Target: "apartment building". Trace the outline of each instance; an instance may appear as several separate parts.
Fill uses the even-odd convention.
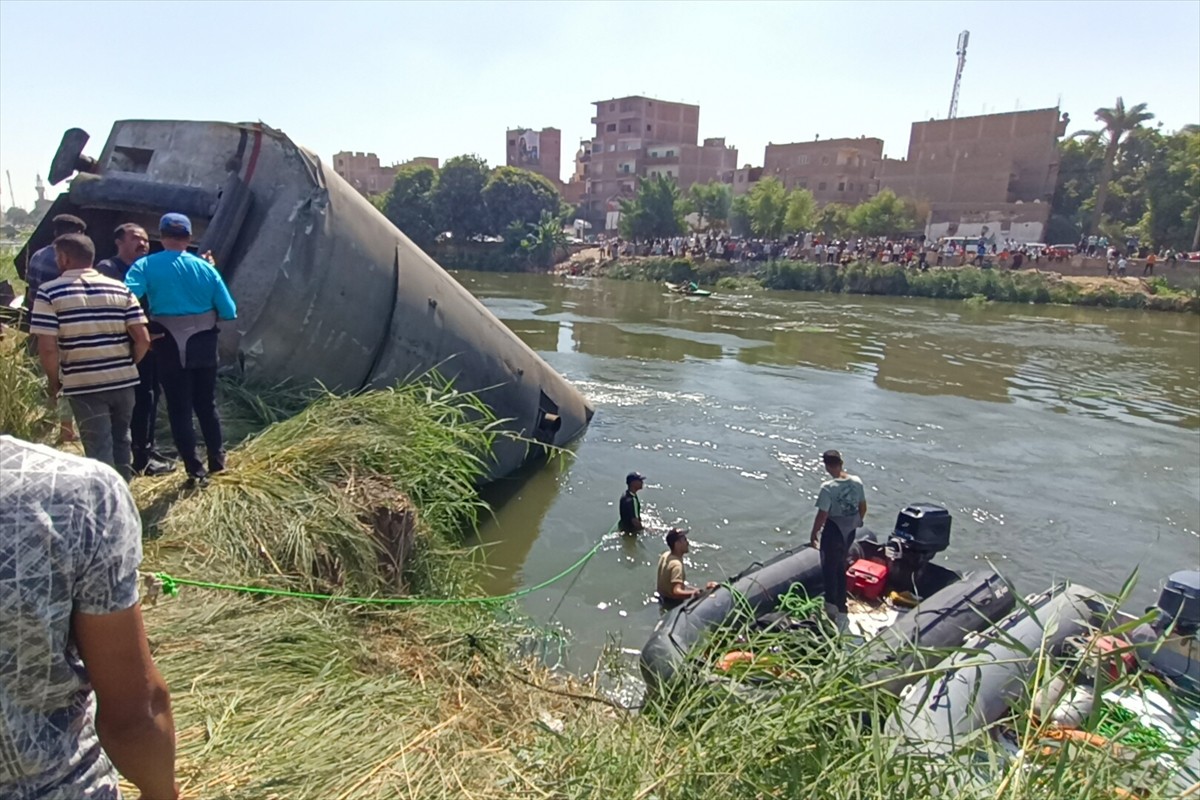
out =
[[[596,126],[594,138],[585,145],[579,160],[583,169],[584,191],[581,204],[586,215],[595,225],[602,226],[615,220],[610,212],[615,211],[621,198],[633,196],[639,178],[665,175],[674,179],[685,192],[693,183],[728,179],[737,167],[737,150],[719,137],[699,140],[699,106],[638,96],[593,102],[596,110],[591,122]]]
[[[800,188],[809,190],[819,204],[834,202],[856,205],[874,195],[879,189],[879,174],[883,150],[882,139],[865,137],[844,138],[766,145],[762,176],[778,178],[788,190]]]
[[[538,131],[527,128],[516,128],[506,131],[506,164],[535,172],[549,179],[557,186],[561,186],[561,130],[549,127]]]
[[[439,168],[439,159],[430,157],[419,157],[389,166],[383,166],[375,153],[343,151],[333,155],[333,164],[335,172],[367,197],[389,191],[400,168],[411,165],[427,165],[435,169]]]
[[[906,159],[883,159],[879,183],[899,194],[930,203],[929,235],[985,235],[1029,241],[1039,240],[1050,213],[1050,204],[1058,181],[1059,158],[1058,139],[1064,135],[1070,118],[1055,108],[1041,109],[913,123]]]

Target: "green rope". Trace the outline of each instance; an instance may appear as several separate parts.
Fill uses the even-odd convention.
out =
[[[525,596],[550,586],[586,564],[601,548],[606,538],[617,529],[615,524],[585,555],[556,575],[536,585],[503,595],[465,598],[379,597],[356,597],[247,586],[195,580],[176,577],[163,572],[154,573],[154,577],[160,582],[164,594],[175,597],[182,586],[228,591],[265,596],[282,597],[386,606],[489,604],[505,602]]]

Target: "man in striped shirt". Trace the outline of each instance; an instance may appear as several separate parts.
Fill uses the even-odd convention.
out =
[[[127,482],[131,477],[131,421],[139,375],[136,364],[151,346],[146,318],[133,294],[122,283],[103,276],[93,268],[95,249],[90,239],[82,234],[64,234],[53,241],[60,277],[39,285],[30,321],[30,333],[37,336],[40,362],[47,375],[50,403],[56,403],[60,392],[67,397],[75,417],[86,455],[113,467]]]

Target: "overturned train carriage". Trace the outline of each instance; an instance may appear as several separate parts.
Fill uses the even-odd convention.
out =
[[[221,326],[222,363],[239,365],[248,379],[269,384],[285,381],[321,384],[341,392],[384,386],[435,367],[461,390],[478,392],[512,430],[544,444],[562,445],[583,432],[593,413],[585,398],[318,157],[264,124],[136,120],[116,122],[98,159],[82,155],[88,134],[74,128],[65,134],[50,173],[51,184],[75,175],[17,259],[20,270],[34,250],[51,242],[50,219],[60,212],[85,218],[101,258],[113,253],[110,231],[122,222],[139,222],[155,238],[160,214],[176,210],[192,217],[198,253],[210,250],[238,305],[239,319]],[[510,473],[539,450],[515,441],[499,442],[491,478]]]

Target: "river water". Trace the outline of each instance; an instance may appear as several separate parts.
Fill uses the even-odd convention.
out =
[[[1184,314],[771,292],[682,299],[652,284],[550,276],[460,272],[455,276],[526,342],[587,395],[597,412],[588,432],[570,448],[574,454],[490,490],[496,513],[480,527],[490,572],[484,589],[497,593],[535,585],[583,556],[614,522],[627,471],[646,473],[642,517],[654,526],[690,525],[689,581],[715,580],[807,539],[823,474],[819,453],[837,447],[867,488],[870,526],[885,533],[904,504],[917,501],[940,503],[953,513],[953,542],[940,563],[963,570],[990,561],[1025,593],[1065,578],[1113,592],[1137,568],[1136,602],[1152,602],[1162,575],[1200,565],[1200,317]],[[652,597],[657,556],[665,549],[661,536],[611,537],[579,574],[523,598],[524,610],[536,621],[558,624],[570,631],[570,664],[589,668],[607,643],[639,650],[659,615]]]

